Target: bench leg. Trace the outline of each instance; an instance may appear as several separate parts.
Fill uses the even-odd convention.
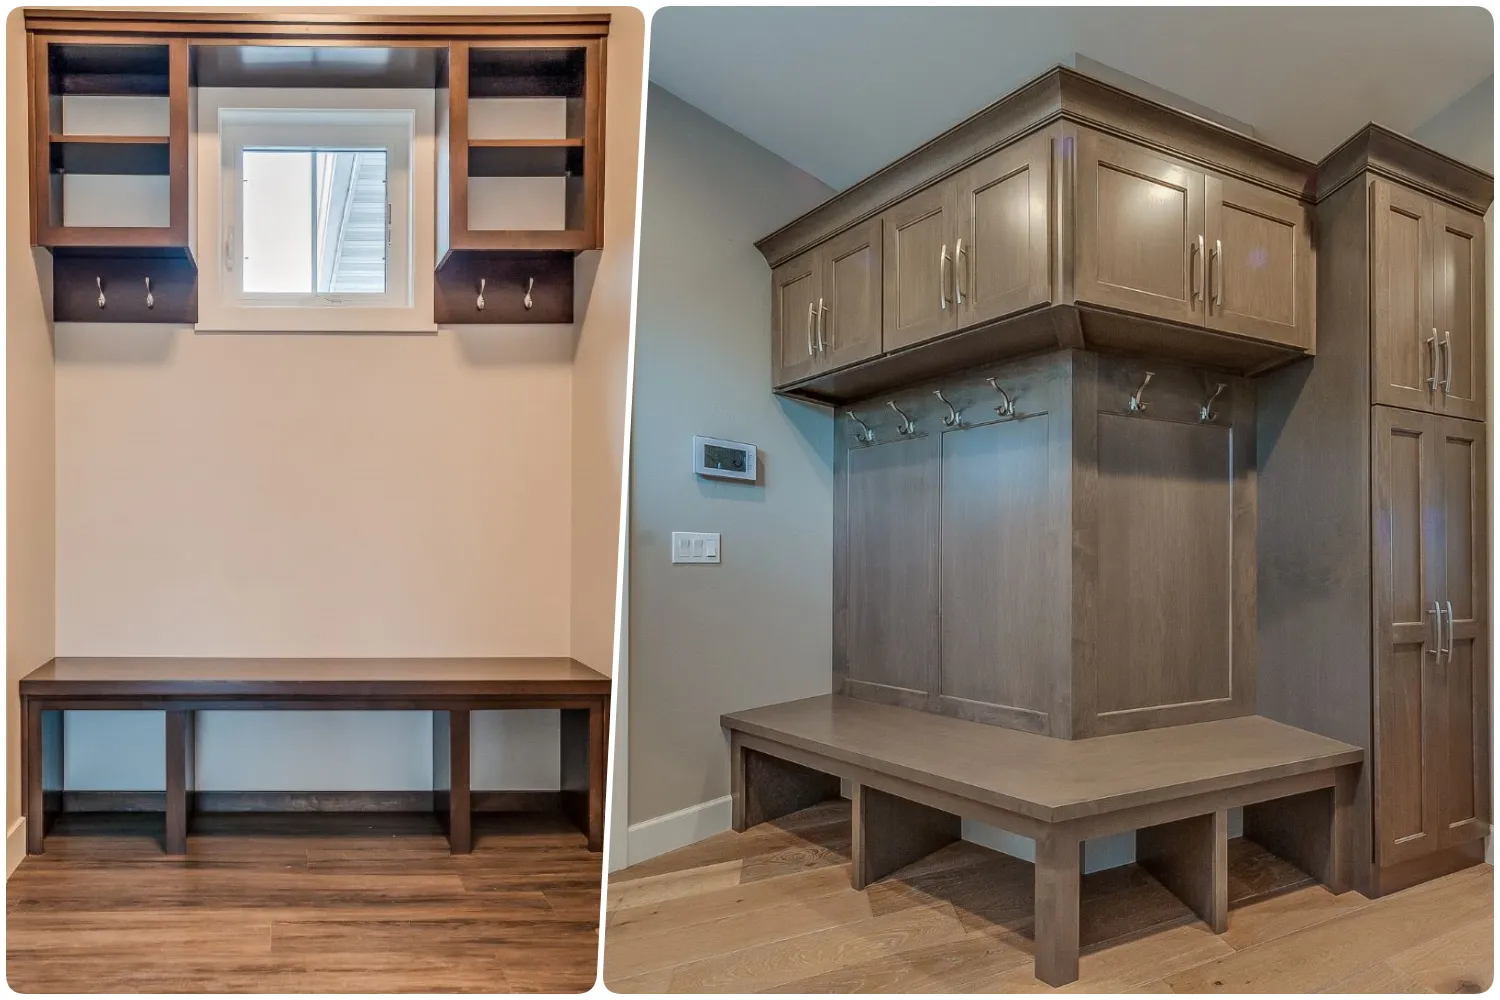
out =
[[[853,789],[851,883],[858,890],[960,839],[961,821],[959,816],[929,807],[856,782]]]
[[[751,827],[840,796],[840,783],[837,777],[744,747],[738,732],[731,732],[732,782],[732,828],[741,833]]]
[[[1197,816],[1145,828],[1138,831],[1136,841],[1137,862],[1202,918],[1217,935],[1227,930],[1228,898],[1228,810],[1219,810],[1211,814]]]
[[[191,710],[169,710],[164,713],[166,738],[165,853],[172,855],[186,855],[195,780],[195,712]]]
[[[1353,803],[1359,765],[1347,765],[1336,769],[1333,787],[1248,805],[1244,809],[1244,836],[1292,863],[1318,880],[1337,895],[1347,890],[1352,876],[1350,850],[1352,841]]]
[[[603,850],[606,783],[608,751],[608,701],[601,697],[588,709],[565,709],[561,711],[561,776],[563,808],[572,821],[586,834],[588,850],[598,852]]]
[[[45,837],[61,811],[62,792],[64,716],[62,710],[43,710],[34,702],[28,700],[21,710],[21,743],[23,791],[22,805],[26,819],[26,850],[28,854],[43,854]]]
[[[1077,980],[1079,961],[1079,913],[1082,852],[1079,837],[1058,829],[1036,839],[1034,923],[1036,978],[1051,986],[1062,986]]]
[[[433,710],[433,771],[434,809],[448,837],[452,854],[467,854],[472,852],[472,824],[470,793],[471,753],[470,721],[471,713],[467,710]]]

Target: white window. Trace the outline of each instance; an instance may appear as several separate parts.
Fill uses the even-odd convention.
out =
[[[430,91],[204,90],[200,92],[198,253],[200,276],[199,329],[234,331],[400,331],[432,329],[431,280],[433,234],[431,213],[415,214],[414,205],[432,201],[432,95]],[[425,201],[417,201],[425,179]]]

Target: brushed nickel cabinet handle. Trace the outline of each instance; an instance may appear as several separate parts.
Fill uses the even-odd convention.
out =
[[[963,279],[965,278],[967,269],[965,263],[965,259],[967,252],[964,247],[964,241],[960,237],[956,243],[954,259],[954,296],[956,305],[962,305],[964,301]]]
[[[1445,396],[1452,394],[1452,362],[1451,335],[1450,331],[1444,331],[1444,336],[1441,345],[1442,355],[1444,363],[1443,391]]]
[[[809,306],[807,320],[807,341],[808,353],[810,357],[814,355],[813,327],[816,305],[809,300]]]
[[[940,309],[944,310],[948,308],[949,301],[947,293],[948,283],[947,273],[950,257],[946,242],[940,249],[939,270]]]
[[[1434,622],[1433,634],[1431,646],[1427,651],[1435,655],[1435,665],[1440,665],[1443,651],[1443,627],[1442,623],[1443,615],[1442,605],[1435,600],[1429,610]]]
[[[1447,662],[1451,664],[1454,641],[1454,612],[1451,600],[1445,602],[1448,623],[1447,636],[1447,643],[1444,652],[1447,658]]]
[[[1436,391],[1438,380],[1438,363],[1436,331],[1434,326],[1432,337],[1427,338],[1426,342],[1429,370],[1430,374],[1426,379],[1429,392]]]
[[[1210,262],[1210,273],[1213,282],[1212,303],[1216,308],[1222,308],[1223,276],[1222,249],[1222,240],[1215,239],[1215,247]]]
[[[1203,296],[1204,277],[1202,271],[1204,264],[1203,260],[1204,246],[1204,236],[1200,234],[1194,242],[1190,244],[1190,258],[1189,262],[1190,282],[1190,304],[1195,305]]]
[[[825,322],[824,318],[830,311],[824,303],[824,298],[820,297],[818,304],[817,333],[817,345],[819,353],[826,353],[827,349],[824,335],[825,327]]]

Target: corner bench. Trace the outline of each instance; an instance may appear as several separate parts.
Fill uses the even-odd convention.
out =
[[[561,715],[562,807],[587,836],[590,851],[602,851],[610,679],[570,658],[297,659],[293,658],[62,658],[50,661],[20,679],[23,812],[27,820],[27,854],[43,854],[45,835],[61,806],[63,710],[152,710],[166,712],[166,854],[186,854],[194,783],[195,713],[200,710],[393,710],[433,712],[434,803],[455,855],[472,850],[470,795],[470,712],[494,709],[558,709]]]
[[[1302,868],[1338,894],[1350,884],[1349,822],[1362,749],[1256,716],[1252,716],[1074,741],[1056,739],[915,710],[829,695],[728,714],[720,720],[731,736],[733,827],[737,832],[839,795],[841,779],[853,783],[852,884],[859,890],[959,838],[961,818],[971,818],[1035,840],[1035,975],[1053,987],[1078,979],[1081,848],[1086,839],[1137,829],[1137,860],[1220,934],[1228,928],[1227,809],[1244,806],[1245,835]]]

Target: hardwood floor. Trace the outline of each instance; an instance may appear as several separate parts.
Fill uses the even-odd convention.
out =
[[[21,992],[583,992],[596,982],[602,855],[586,851],[585,837],[562,817],[543,814],[478,814],[474,853],[452,857],[437,821],[426,815],[344,814],[303,815],[215,814],[196,816],[187,860],[161,855],[161,814],[77,814],[63,815],[46,842],[47,854],[26,858],[8,882],[6,897],[7,980]]]
[[[614,874],[608,891],[604,979],[617,992],[1030,992],[1050,989],[1032,977],[1032,865],[966,842],[951,845],[861,893],[849,888],[849,804],[826,803],[740,834],[726,833]],[[1493,968],[1493,870],[1485,864],[1374,902],[1352,892],[1335,897],[1300,871],[1241,838],[1230,842],[1230,915],[1228,932],[1218,937],[1138,865],[1083,876],[1081,976],[1067,992],[1477,992],[1489,987]]]

